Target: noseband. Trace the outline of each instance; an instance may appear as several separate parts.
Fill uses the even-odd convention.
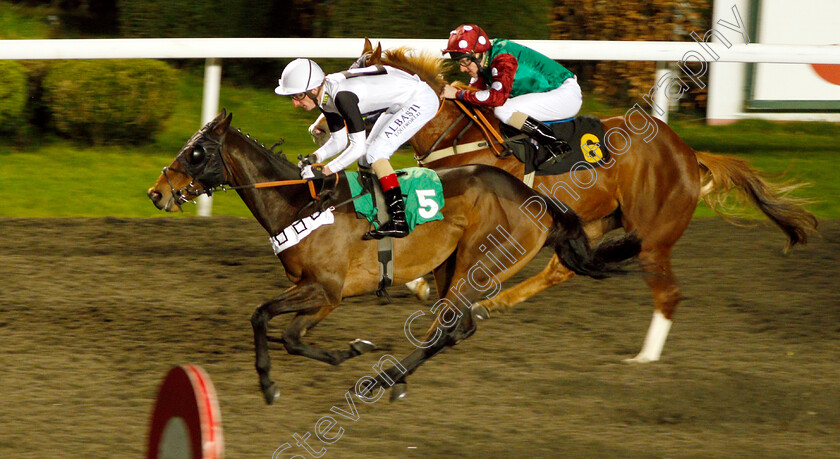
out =
[[[179,189],[175,189],[168,174],[170,171],[179,173],[185,176],[192,178],[190,175],[183,170],[171,167],[164,167],[162,173],[166,179],[171,191],[171,193],[177,204],[180,210],[182,204],[192,201],[195,205],[196,202],[194,198],[189,198],[186,196],[191,195],[197,197],[205,193],[204,189],[200,190],[195,188],[196,183],[195,178],[187,185]],[[211,191],[208,195],[212,193]]]
[[[166,179],[173,197],[180,209],[181,204],[191,201],[195,204],[195,199],[187,196],[197,197],[204,194],[211,196],[217,188],[222,187],[230,173],[221,152],[222,142],[209,137],[203,137],[201,142],[195,141],[191,153],[199,145],[204,152],[204,160],[196,164],[191,164],[185,152],[179,155],[175,160],[184,168],[164,167],[162,173]],[[187,185],[179,189],[175,188],[169,176],[170,171],[184,175],[192,179]],[[203,147],[204,142],[212,145],[210,149]],[[201,189],[196,187],[201,184]]]

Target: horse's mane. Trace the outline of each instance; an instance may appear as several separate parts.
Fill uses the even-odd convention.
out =
[[[284,173],[285,176],[292,172],[296,175],[299,174],[299,170],[297,166],[286,157],[286,155],[281,152],[275,152],[253,138],[248,134],[243,133],[240,129],[229,127],[228,133],[232,132],[239,135],[237,136],[263,155],[274,169]]]
[[[419,76],[423,80],[431,86],[436,91],[440,91],[444,85],[448,83],[443,76],[451,64],[448,60],[438,57],[427,51],[415,50],[408,47],[401,47],[394,49],[382,51],[382,64],[391,66]]]
[[[239,138],[264,156],[274,169],[286,173],[293,172],[298,173],[298,169],[296,165],[290,161],[282,152],[275,152],[268,148],[263,144],[258,142],[248,134],[243,133],[240,129],[228,126],[227,133],[234,134]],[[203,127],[188,141],[187,145],[191,145],[194,141],[203,136],[206,136],[225,118],[220,117],[208,123]]]

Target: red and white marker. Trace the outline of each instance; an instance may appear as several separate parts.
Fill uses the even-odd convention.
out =
[[[213,385],[205,371],[198,366],[190,365],[175,366],[169,371],[160,388],[151,421],[147,451],[147,459],[223,459],[224,449],[220,410]]]

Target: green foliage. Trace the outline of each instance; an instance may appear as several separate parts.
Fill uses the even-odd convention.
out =
[[[396,0],[385,2],[374,0],[336,0],[328,11],[331,19],[328,35],[334,37],[354,37],[365,36],[381,38],[436,38],[441,40],[443,48],[451,30],[464,23],[475,23],[485,29],[491,38],[532,39],[548,39],[550,31],[548,25],[551,21],[552,2],[544,0],[532,0],[527,2],[478,0],[467,2],[448,1],[419,3],[409,0]]]
[[[142,38],[153,37],[207,37],[222,36],[225,24],[221,21],[214,20],[214,12],[221,8],[213,2],[207,2],[183,0],[149,0],[143,1],[121,0],[119,4],[119,10],[121,33],[124,37],[137,37]]]
[[[548,0],[533,0],[528,2],[477,0],[468,3],[447,1],[421,4],[407,0],[384,2],[377,0],[232,0],[224,4],[202,0],[149,0],[145,1],[119,0],[120,35],[127,38],[144,37],[357,37],[366,36],[378,38],[439,38],[443,49],[450,30],[462,23],[474,22],[481,25],[493,37],[528,39],[549,39],[552,3]],[[287,61],[275,59],[226,60],[224,70],[226,80],[245,85],[268,88],[275,82]],[[329,71],[347,68],[344,64],[334,65],[329,61],[319,60]],[[179,64],[188,67],[201,65],[196,61]]]
[[[0,61],[0,95],[0,133],[6,133],[13,132],[26,123],[25,109],[28,97],[27,86],[27,75],[24,67],[18,61]]]
[[[48,9],[41,7],[35,8],[15,5],[4,2],[0,2],[0,39],[38,39],[51,38],[54,27],[50,26],[45,19],[49,13]]]
[[[120,35],[125,38],[227,38],[293,36],[286,33],[296,29],[294,23],[300,20],[285,3],[268,0],[230,0],[225,2],[200,0],[118,0]],[[225,79],[239,84],[269,86],[279,77],[283,67],[277,59],[238,59],[224,61]],[[177,60],[179,67],[198,71],[203,64],[203,60]]]
[[[157,133],[172,112],[176,90],[177,78],[176,71],[163,62],[154,60],[87,60],[83,61],[61,61],[51,66],[43,81],[44,98],[52,114],[55,127],[58,132],[73,139],[88,141],[98,144],[124,141],[137,143],[149,140]]]
[[[551,39],[567,40],[661,41],[692,41],[689,34],[694,31],[702,35],[711,27],[711,0],[696,0],[689,2],[678,0],[640,0],[632,2],[607,2],[603,0],[566,0],[555,5]],[[566,63],[579,77],[582,88],[604,98],[623,103],[632,103],[648,93],[655,80],[656,62],[642,61],[585,61],[577,63]],[[691,91],[682,97],[680,103],[683,107],[698,110],[705,107],[707,91],[693,86]],[[702,79],[708,79],[708,73]]]

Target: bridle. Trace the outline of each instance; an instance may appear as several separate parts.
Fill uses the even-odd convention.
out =
[[[162,173],[166,179],[173,197],[182,212],[181,204],[192,201],[194,204],[196,198],[202,195],[211,196],[217,190],[227,191],[224,185],[228,177],[232,176],[221,152],[222,142],[205,135],[201,142],[195,141],[190,150],[186,150],[175,159],[184,169],[167,166],[163,168]],[[176,190],[169,176],[169,171],[181,174],[192,179],[188,184]],[[193,154],[198,151],[204,156],[200,168],[190,163],[189,159],[184,158],[185,154]],[[204,142],[213,145],[211,150],[203,146]],[[196,188],[200,183],[201,189]],[[210,185],[212,179],[215,183]],[[202,150],[197,150],[198,146]]]
[[[182,188],[176,190],[170,179],[168,174],[170,171],[179,173],[185,176],[192,178],[191,176],[182,170],[171,167],[163,167],[162,174],[166,179],[171,191],[171,193],[176,202],[176,204],[182,212],[181,204],[192,201],[195,205],[195,198],[187,198],[186,195],[192,195],[196,197],[201,196],[202,190],[195,189],[195,178],[187,185]]]
[[[222,153],[223,142],[208,136],[199,137],[200,131],[196,136],[191,149],[189,149],[190,143],[176,159],[183,169],[168,166],[163,168],[162,173],[166,179],[178,207],[183,212],[181,204],[188,202],[196,203],[196,198],[202,195],[212,196],[213,192],[246,189],[252,189],[307,184],[313,202],[322,200],[321,194],[328,183],[324,180],[320,191],[316,190],[314,181],[307,179],[298,179],[263,182],[233,186],[226,185],[229,177],[233,177]],[[192,179],[189,183],[182,188],[176,189],[169,176],[169,171],[181,174]],[[183,156],[189,155],[197,151],[205,157],[196,164],[192,164],[189,159]],[[333,188],[339,184],[339,174],[333,174],[335,178]],[[357,197],[332,207],[343,205],[359,197]],[[203,147],[207,143],[211,144],[211,148]],[[197,188],[200,184],[201,189]]]

